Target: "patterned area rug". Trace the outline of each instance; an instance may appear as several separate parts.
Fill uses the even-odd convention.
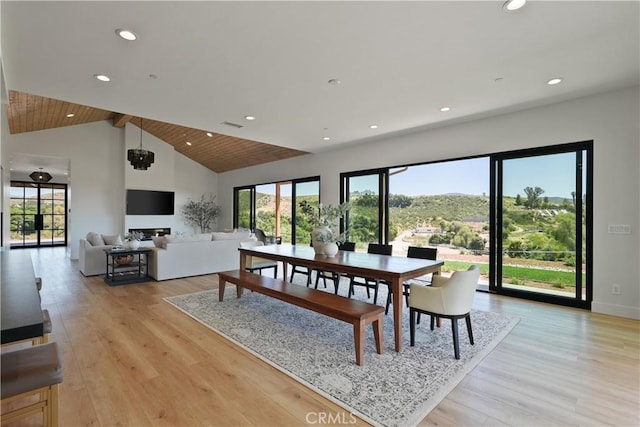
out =
[[[443,319],[441,328],[429,331],[429,318],[423,315],[423,320],[417,327],[415,347],[410,347],[408,309],[403,311],[404,316],[403,349],[399,354],[393,350],[393,320],[391,309],[384,322],[384,355],[376,354],[371,326],[367,327],[366,346],[363,366],[356,365],[352,325],[252,292],[245,292],[241,299],[236,298],[234,286],[227,284],[224,302],[218,302],[218,291],[214,290],[166,298],[165,300],[196,320],[237,344],[373,425],[390,426],[407,426],[417,424],[511,331],[519,319],[496,313],[479,311],[472,311],[472,323],[475,345],[470,346],[464,321],[459,322],[461,359],[454,359],[450,320]],[[386,292],[380,292],[378,303],[386,300]],[[367,299],[364,293],[355,298]]]

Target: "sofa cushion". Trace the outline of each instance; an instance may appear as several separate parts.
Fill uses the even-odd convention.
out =
[[[165,243],[165,236],[152,236],[152,240],[154,244],[154,246],[158,248],[162,248],[166,246]]]
[[[104,244],[118,246],[124,244],[120,235],[101,235],[102,239],[104,240]]]
[[[212,237],[211,233],[200,233],[202,234],[189,235],[183,236],[185,235],[165,235],[165,239],[166,243],[183,243],[201,241],[211,241]]]
[[[212,232],[212,240],[250,240],[251,234],[250,232],[243,232],[237,231],[239,232]]]
[[[95,232],[89,232],[86,237],[86,240],[93,246],[104,246],[105,244],[103,237],[99,234]]]

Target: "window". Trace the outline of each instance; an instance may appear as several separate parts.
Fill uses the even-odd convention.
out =
[[[299,215],[298,205],[303,200],[316,203],[319,201],[320,185],[319,177],[307,178],[241,187],[235,187],[234,192],[234,228],[260,229],[264,231],[266,235],[279,237],[283,243],[304,243],[309,244],[311,228],[304,216]]]

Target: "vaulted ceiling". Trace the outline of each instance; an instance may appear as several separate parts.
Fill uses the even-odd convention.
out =
[[[120,127],[127,121],[138,124],[142,116],[144,129],[172,145],[182,153],[217,172],[378,139],[400,134],[529,108],[639,84],[639,4],[635,1],[529,1],[522,10],[504,12],[501,1],[243,2],[206,1],[200,2],[115,2],[5,1],[0,2],[2,67],[9,96],[8,117],[12,134],[105,119]],[[139,35],[136,41],[126,41],[114,34],[117,28],[126,28]],[[100,73],[112,79],[103,83],[93,77]],[[546,84],[553,77],[563,78],[559,85]],[[77,109],[73,118],[65,117],[70,108]]]
[[[126,123],[131,122],[145,131],[173,146],[175,150],[217,173],[308,154],[306,152],[248,140],[236,137],[186,127],[169,123],[132,116],[67,102],[14,91],[10,91],[7,113],[10,133],[15,134],[106,120],[110,120],[115,127],[124,127]],[[25,166],[29,170],[35,170],[37,165]]]

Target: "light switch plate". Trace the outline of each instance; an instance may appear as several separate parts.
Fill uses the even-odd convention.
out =
[[[608,233],[611,234],[631,234],[631,226],[628,224],[609,224],[608,227]]]

